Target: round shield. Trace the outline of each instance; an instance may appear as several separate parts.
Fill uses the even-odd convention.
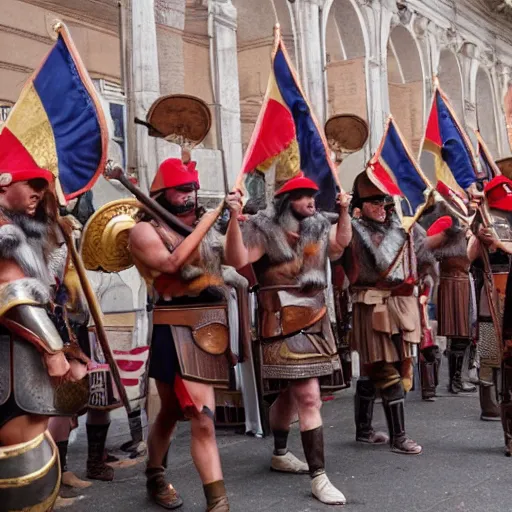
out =
[[[338,153],[353,153],[362,149],[368,138],[369,134],[369,130],[367,122],[359,116],[352,114],[338,114],[330,118],[325,125],[325,133],[330,149]]]
[[[208,133],[211,127],[211,114],[208,105],[202,100],[193,96],[177,94],[179,95],[170,95],[161,97],[152,104],[146,117],[146,121],[150,125],[149,130],[149,136],[159,137],[183,146],[193,147],[202,142]]]
[[[128,245],[129,230],[136,224],[136,219],[141,207],[140,203],[134,198],[123,198],[108,203],[97,210],[89,219],[83,229],[80,244],[80,251],[86,270],[100,270],[106,272],[118,272],[130,268],[133,264]]]
[[[512,179],[512,156],[511,156],[498,160],[495,162],[502,174],[506,177],[510,179]]]

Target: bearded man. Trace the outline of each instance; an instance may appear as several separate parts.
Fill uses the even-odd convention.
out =
[[[426,303],[434,282],[433,278],[435,261],[427,248],[425,231],[419,226],[415,225],[410,233],[405,231],[399,218],[393,207],[393,199],[385,195],[370,180],[365,170],[355,178],[353,205],[360,210],[360,216],[352,220],[353,237],[350,248],[355,268],[351,269],[351,282],[353,294],[353,349],[359,353],[361,364],[361,377],[357,384],[355,400],[356,440],[372,444],[380,444],[385,434],[374,431],[372,424],[373,410],[376,393],[380,391],[388,425],[391,450],[396,453],[407,454],[420,454],[423,448],[406,435],[404,402],[406,392],[412,388],[413,366],[413,346],[421,341],[421,324],[416,286],[420,291],[420,300]]]
[[[191,420],[191,455],[202,482],[207,503],[207,511],[227,512],[229,508],[215,435],[214,421],[215,401],[213,384],[227,387],[229,379],[229,344],[224,284],[221,273],[222,246],[217,243],[211,229],[206,236],[204,226],[212,223],[213,212],[204,213],[197,205],[198,175],[194,162],[184,163],[179,159],[172,158],[164,161],[160,166],[151,187],[150,195],[190,229],[186,237],[157,217],[147,214],[130,232],[130,248],[135,264],[153,292],[153,329],[149,370],[149,376],[155,379],[162,406],[148,437],[147,489],[151,499],[164,508],[173,509],[182,505],[182,499],[165,479],[166,460],[172,433],[178,420],[185,416]]]
[[[337,225],[332,226],[327,218],[315,209],[315,196],[319,189],[315,182],[299,174],[275,193],[273,205],[251,217],[240,226],[238,216],[241,210],[240,194],[229,195],[228,202],[231,214],[226,237],[225,251],[226,263],[239,269],[252,263],[258,282],[259,335],[261,343],[261,371],[263,378],[275,381],[281,390],[270,411],[270,426],[274,436],[274,452],[270,468],[278,471],[301,473],[310,471],[312,495],[325,504],[339,505],[345,503],[345,497],[329,480],[325,472],[324,445],[319,378],[330,376],[341,367],[326,308],[324,291],[327,286],[326,268],[328,258],[339,259],[351,238],[350,218],[348,214],[349,195],[340,195],[340,217]],[[287,448],[290,425],[297,413],[307,465],[298,460]]]
[[[86,374],[86,359],[77,350],[72,355],[64,344],[53,321],[54,299],[57,286],[56,278],[61,261],[58,257],[58,240],[60,231],[57,225],[55,197],[50,189],[54,178],[49,171],[38,167],[30,157],[18,154],[5,141],[0,147],[0,352],[0,482],[0,499],[3,510],[51,510],[59,492],[60,484],[59,458],[55,444],[47,430],[49,417],[57,415],[71,415],[76,411],[64,410],[68,384],[81,380]]]

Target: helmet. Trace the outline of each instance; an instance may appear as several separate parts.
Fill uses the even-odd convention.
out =
[[[159,167],[150,189],[150,195],[152,196],[163,190],[190,184],[194,185],[196,189],[200,189],[198,172],[196,169],[196,162],[191,161],[185,165],[180,158],[170,158],[163,161]]]
[[[302,172],[296,176],[287,181],[276,193],[275,191],[274,197],[277,197],[283,194],[296,190],[310,190],[316,192],[320,191],[318,185],[312,180],[304,176]]]
[[[512,211],[512,181],[503,175],[501,175],[494,178],[485,185],[484,191],[490,208],[505,211]]]
[[[43,179],[49,184],[53,182],[54,177],[51,172],[38,166],[35,161],[29,153],[16,137],[5,127],[0,134],[0,186],[6,186],[12,183],[37,179]]]

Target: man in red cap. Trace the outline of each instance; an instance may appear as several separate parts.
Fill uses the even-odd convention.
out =
[[[240,225],[237,218],[241,208],[240,196],[234,193],[227,197],[231,215],[226,236],[225,253],[227,263],[238,269],[252,263],[259,284],[258,300],[261,370],[262,378],[276,393],[276,399],[270,410],[270,427],[274,436],[274,451],[271,464],[273,470],[294,473],[310,473],[312,494],[323,503],[337,505],[346,503],[345,497],[329,480],[325,472],[323,431],[319,379],[330,376],[341,367],[325,303],[324,291],[327,286],[326,266],[328,258],[339,259],[351,238],[350,218],[347,211],[350,197],[344,193],[340,195],[340,215],[337,225],[332,226],[329,220],[315,209],[315,195],[319,190],[314,181],[300,175],[288,181],[277,193],[272,206],[254,215]],[[287,443],[290,426],[297,413],[307,465],[288,452]]]
[[[51,510],[57,497],[60,485],[59,457],[55,444],[47,430],[49,416],[73,414],[60,408],[66,393],[67,385],[84,377],[86,373],[85,359],[69,354],[50,315],[54,306],[53,293],[56,286],[54,255],[58,248],[56,241],[56,201],[50,189],[54,177],[50,172],[37,166],[29,154],[0,135],[0,352],[0,480],[13,482],[0,488],[0,501],[4,510]]]
[[[386,434],[374,431],[372,424],[373,410],[376,393],[380,392],[389,429],[391,450],[396,453],[407,454],[420,454],[423,448],[406,435],[404,402],[406,392],[412,388],[412,370],[413,346],[421,341],[421,325],[416,287],[420,290],[420,300],[427,302],[433,280],[435,261],[427,245],[425,231],[417,224],[407,233],[394,209],[393,199],[385,194],[369,180],[368,174],[364,171],[355,178],[353,206],[360,210],[360,216],[352,220],[353,237],[350,249],[353,254],[354,267],[351,271],[351,284],[353,295],[353,314],[352,349],[359,353],[361,365],[361,377],[357,384],[355,401],[356,441],[379,445]]]
[[[493,179],[485,185],[484,191],[493,223],[493,229],[480,228],[474,243],[469,246],[469,256],[472,261],[477,284],[478,310],[478,341],[480,393],[481,419],[487,421],[499,421],[501,417],[499,401],[500,366],[504,373],[500,380],[504,383],[507,378],[508,386],[512,386],[512,376],[509,368],[502,357],[502,340],[497,337],[490,307],[495,307],[500,318],[503,314],[505,300],[506,280],[509,273],[511,259],[512,195],[512,182],[502,174]],[[485,271],[482,259],[482,246],[487,247],[496,294],[491,306],[489,302]],[[503,419],[507,446],[512,438],[512,424]],[[508,404],[509,387],[503,387],[504,403]],[[504,317],[504,326],[506,331],[508,319]]]
[[[217,242],[211,226],[214,212],[203,213],[197,206],[198,174],[193,161],[185,164],[179,159],[170,158],[161,164],[151,187],[151,196],[182,223],[171,225],[148,213],[130,232],[130,246],[135,264],[150,287],[154,307],[149,376],[155,379],[162,406],[148,437],[147,489],[150,497],[163,508],[172,509],[181,506],[182,500],[165,478],[166,459],[173,431],[177,422],[185,416],[191,420],[191,455],[202,481],[207,503],[207,511],[227,512],[229,508],[215,435],[214,422],[215,401],[213,385],[227,387],[229,380],[229,346],[225,291],[221,271],[222,246]]]

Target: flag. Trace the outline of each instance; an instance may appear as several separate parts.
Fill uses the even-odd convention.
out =
[[[381,142],[376,152],[368,164],[367,173],[372,182],[386,194],[403,197],[405,201],[404,215],[413,216],[421,205],[426,203],[428,191],[432,190],[432,186],[422,172],[407,146],[391,114],[387,121]]]
[[[330,158],[327,142],[302,89],[281,37],[279,27],[275,27],[275,41],[271,59],[271,71],[264,100],[242,164],[242,172],[238,183],[247,174],[256,171],[266,172],[272,165],[276,166],[276,181],[281,183],[295,176],[302,170],[305,176],[313,180],[320,188],[317,198],[317,206],[324,210],[334,210],[337,187],[335,176],[336,170]]]
[[[490,181],[497,176],[501,175],[501,172],[495,162],[479,131],[476,129],[477,145],[477,156],[480,167],[478,170],[478,177],[486,181]]]
[[[476,173],[477,167],[470,141],[461,126],[444,92],[436,84],[434,92],[432,103],[425,134],[423,149],[433,153],[435,157],[435,170],[437,180],[441,181],[454,190],[461,192],[466,190],[477,180]]]
[[[108,132],[103,111],[91,80],[67,29],[62,23],[57,23],[56,30],[58,35],[57,40],[39,67],[25,84],[18,100],[12,109],[0,132],[0,145],[8,149],[15,159],[33,160],[39,167],[49,170],[57,179],[56,190],[60,200],[69,200],[89,190],[103,171],[105,166],[108,140]]]

